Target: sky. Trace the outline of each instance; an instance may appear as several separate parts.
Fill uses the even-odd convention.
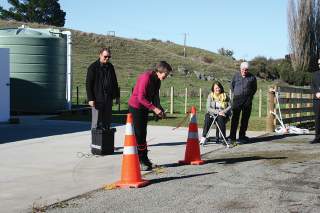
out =
[[[235,59],[241,59],[250,60],[257,56],[264,56],[268,58],[283,58],[288,53],[289,49],[287,26],[287,8],[288,0],[192,0],[89,0],[59,0],[61,7],[66,13],[66,20],[65,27],[73,29],[107,35],[109,31],[115,31],[116,36],[128,38],[147,39],[155,38],[165,41],[170,41],[184,45],[184,38],[186,33],[186,42],[187,46],[197,47],[215,52],[221,47],[233,50]],[[8,8],[7,0],[0,0],[0,5]]]

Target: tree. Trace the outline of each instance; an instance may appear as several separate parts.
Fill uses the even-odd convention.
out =
[[[320,0],[289,0],[288,9],[288,20],[289,44],[291,52],[290,59],[291,57],[292,66],[295,72],[312,72],[318,69],[317,60],[319,58],[320,48]]]
[[[275,59],[267,59],[266,57],[262,56],[257,56],[250,61],[250,72],[251,72],[255,75],[263,79],[270,80],[272,80],[279,79],[280,75],[279,74],[279,64],[281,61],[281,59],[273,60]]]
[[[63,27],[65,23],[65,17],[66,13],[60,8],[59,0],[22,0],[24,1],[16,0],[8,0],[8,3],[13,6],[6,10],[0,6],[0,18],[5,19],[11,19],[19,21],[28,22],[34,22],[42,24],[46,24],[61,27]]]
[[[232,50],[228,49],[226,49],[222,47],[223,48],[218,49],[218,53],[224,56],[232,57],[234,53]]]

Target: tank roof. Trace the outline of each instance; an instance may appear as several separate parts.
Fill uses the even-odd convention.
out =
[[[61,31],[57,29],[47,28],[49,29],[40,29],[30,28],[23,25],[21,27],[15,28],[4,28],[0,29],[0,36],[20,37],[60,37],[61,33]]]

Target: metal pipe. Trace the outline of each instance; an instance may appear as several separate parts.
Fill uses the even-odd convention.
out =
[[[62,35],[63,34],[67,36],[67,65],[66,82],[66,91],[67,109],[70,110],[71,110],[72,106],[72,66],[71,62],[72,46],[72,41],[71,32],[69,31],[62,31]]]

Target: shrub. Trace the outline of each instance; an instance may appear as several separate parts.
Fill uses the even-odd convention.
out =
[[[154,42],[161,42],[161,40],[154,38],[153,38],[149,41]]]
[[[213,61],[213,59],[207,56],[203,56],[205,57],[202,57],[202,60],[203,62],[211,64]]]
[[[229,49],[226,49],[222,47],[223,48],[218,49],[218,53],[221,55],[225,56],[232,57],[234,53],[233,50]]]

